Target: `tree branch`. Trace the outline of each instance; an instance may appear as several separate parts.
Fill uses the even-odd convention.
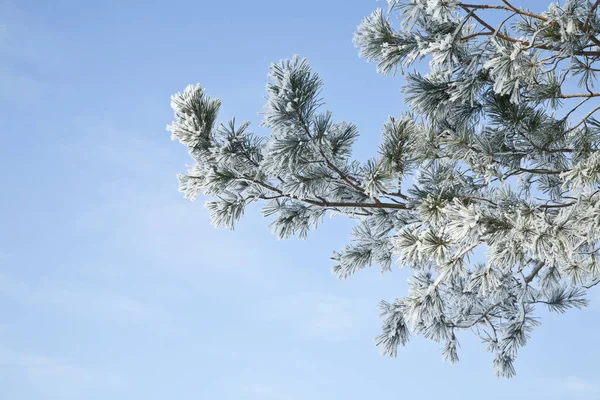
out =
[[[248,181],[259,185],[267,189],[275,192],[284,197],[317,206],[324,207],[356,208],[367,208],[390,209],[395,209],[410,210],[412,208],[404,204],[392,203],[385,203],[381,202],[375,203],[370,203],[356,202],[358,203],[341,202],[319,201],[310,199],[300,198],[285,193],[280,189],[261,181],[246,177],[237,178],[235,179]],[[199,177],[189,176],[192,178],[201,178]]]
[[[540,261],[534,268],[530,274],[525,278],[526,283],[530,283],[540,271],[543,267],[544,267],[545,263],[544,261]]]
[[[598,92],[595,92],[591,93],[583,93],[565,94],[561,94],[553,98],[567,99],[570,98],[588,98],[599,97],[600,93]]]
[[[482,5],[459,3],[458,6],[471,15],[478,22],[490,31],[490,34],[505,40],[515,43],[520,43],[527,47],[559,52],[563,50],[557,47],[540,44],[536,45],[527,41],[518,39],[505,35],[494,28],[484,20],[471,11],[474,9],[492,9],[510,11],[520,15],[537,19],[544,22],[549,20],[545,17],[512,6],[509,2],[503,0],[504,4],[509,4],[510,6],[504,6]],[[600,56],[600,51],[577,51],[572,54],[583,56]],[[600,45],[600,40],[591,35],[590,38],[596,45]],[[577,25],[582,32],[587,33],[586,31],[583,31],[583,25],[581,22]],[[482,34],[473,34],[470,37],[478,36]]]
[[[592,7],[591,7],[585,22],[583,26],[583,30],[586,31],[587,31],[588,26],[592,16],[593,15],[600,4],[600,0],[596,0]]]
[[[590,117],[596,112],[600,110],[600,106],[593,108],[588,114],[587,114],[582,118],[580,122],[565,132],[565,134],[569,133],[573,131],[578,128]]]
[[[364,189],[352,182],[351,177],[342,171],[328,159],[320,146],[318,146],[319,152],[323,158],[328,168],[329,168],[338,174],[342,180],[343,180],[355,190],[359,192],[365,193],[365,189]],[[301,114],[297,112],[298,119],[308,137],[312,139],[313,137],[311,133],[308,125]]]

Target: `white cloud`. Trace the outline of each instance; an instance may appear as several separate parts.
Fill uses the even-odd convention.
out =
[[[252,384],[242,387],[242,393],[248,395],[252,398],[263,400],[293,400],[290,396],[281,392],[281,391],[270,385],[260,384]]]
[[[183,199],[177,191],[176,173],[185,171],[187,159],[184,153],[179,157],[168,151],[169,144],[167,131],[163,137],[165,141],[162,145],[133,133],[89,121],[79,122],[82,133],[78,140],[62,146],[62,155],[75,164],[84,166],[82,173],[89,177],[89,187],[85,189],[90,199],[72,221],[73,228],[82,238],[101,237],[97,245],[109,249],[118,248],[120,253],[132,256],[144,263],[144,270],[167,277],[181,280],[204,293],[212,293],[219,289],[209,284],[208,276],[226,276],[234,282],[270,290],[278,288],[282,282],[290,279],[289,261],[271,249],[275,239],[268,232],[265,221],[258,212],[250,212],[240,224],[250,225],[257,220],[263,225],[268,242],[238,232],[234,234],[213,228],[210,224],[208,213],[200,200],[195,204]],[[108,265],[94,273],[132,274],[133,266],[115,271]],[[94,152],[88,152],[93,146]]]
[[[22,11],[16,2],[10,1],[0,1],[0,100],[8,100],[14,103],[30,105],[36,102],[47,90],[49,80],[54,80],[60,75],[61,67],[65,62],[66,56],[65,52],[61,49],[63,41],[53,32],[47,28],[40,30],[36,21]]]
[[[52,358],[44,355],[35,354],[27,352],[5,351],[0,352],[2,358],[8,366],[12,366],[20,369],[31,378],[36,380],[41,379],[63,379],[80,383],[85,383],[90,382],[92,378],[90,372],[83,368],[63,359]]]
[[[352,311],[352,301],[343,298],[332,296],[326,296],[323,298],[319,299],[314,308],[314,312],[308,322],[308,330],[312,335],[320,337],[330,337],[342,335],[348,335],[348,333],[356,324],[356,318]]]
[[[0,347],[0,365],[5,374],[26,380],[31,386],[43,392],[59,392],[85,390],[98,385],[105,387],[119,384],[119,378],[82,366],[71,360],[25,350],[16,350],[8,348]]]
[[[31,288],[27,285],[11,278],[6,275],[0,273],[0,296],[8,297],[12,298],[16,298],[29,296],[32,292]]]
[[[570,376],[565,378],[561,379],[561,386],[567,391],[573,393],[585,394],[598,393],[599,389],[598,385],[579,377],[574,376]]]
[[[6,275],[0,274],[0,297],[6,297],[21,303],[32,303],[37,307],[44,306],[49,307],[60,312],[74,314],[81,318],[89,318],[148,326],[154,331],[159,331],[163,333],[175,333],[179,331],[170,315],[163,309],[158,306],[151,305],[132,297],[109,291],[83,285],[70,285],[63,283],[45,281],[37,285],[33,285],[16,280]]]
[[[212,284],[216,279],[226,278],[244,290],[272,290],[290,279],[285,260],[273,252],[267,251],[256,238],[230,234],[224,242],[208,223],[207,212],[201,205],[182,200],[177,192],[176,175],[164,167],[172,162],[171,155],[153,141],[91,121],[81,121],[82,133],[76,141],[63,146],[61,156],[88,169],[81,172],[89,175],[89,187],[84,189],[89,199],[75,213],[73,220],[64,222],[77,234],[77,243],[93,243],[89,257],[76,257],[77,264],[64,266],[74,276],[71,284],[59,278],[35,284],[0,275],[0,294],[25,302],[34,302],[83,317],[158,326],[164,330],[175,329],[172,318],[160,305],[161,298],[188,295],[192,293],[223,295],[225,287]],[[116,281],[128,281],[143,274],[151,288],[143,287],[153,304],[134,298],[126,292],[113,292],[99,283],[106,282],[108,288]],[[323,324],[317,322],[319,318],[325,320],[330,305],[324,304],[316,316],[315,331]],[[113,259],[112,253],[134,260],[124,268],[120,259]],[[76,280],[83,277],[98,283],[93,286],[87,286]],[[168,136],[166,132],[164,137],[168,146]]]
[[[600,395],[600,386],[593,381],[577,376],[565,376],[561,377],[548,377],[535,380],[531,382],[530,390],[541,396],[545,396],[548,398],[555,398],[584,399],[597,398],[596,396]]]
[[[357,333],[361,316],[360,309],[356,307],[361,304],[360,300],[320,293],[306,292],[270,298],[262,304],[259,311],[261,317],[288,329],[292,332],[299,333],[305,337],[316,339],[332,341],[351,338]]]

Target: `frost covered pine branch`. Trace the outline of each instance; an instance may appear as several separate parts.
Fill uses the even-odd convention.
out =
[[[176,120],[168,128],[173,138],[186,145],[195,164],[179,178],[180,190],[193,201],[202,193],[211,198],[206,204],[215,226],[233,228],[249,203],[260,202],[276,236],[306,238],[328,212],[356,220],[349,245],[333,255],[333,272],[342,280],[370,265],[379,264],[382,271],[390,271],[394,262],[413,270],[406,297],[380,303],[384,329],[376,341],[383,353],[392,356],[416,334],[441,343],[443,358],[450,362],[459,361],[457,333],[464,330],[478,336],[486,344],[498,376],[509,377],[515,375],[514,360],[540,321],[536,313],[540,306],[559,313],[586,306],[585,291],[600,282],[598,257],[600,234],[600,123],[594,118],[600,107],[596,90],[600,52],[598,3],[576,0],[550,4],[545,12],[537,13],[507,1],[487,4],[468,4],[455,0],[390,0],[388,10],[377,10],[361,22],[353,38],[361,56],[376,63],[378,73],[404,73],[404,94],[411,112],[385,121],[377,156],[362,164],[352,159],[352,148],[359,131],[351,122],[336,122],[320,98],[322,82],[306,61],[296,57],[271,65],[263,125],[271,131],[267,138],[251,134],[248,123],[217,123],[220,100],[211,99],[199,84],[171,97]],[[428,73],[408,72],[408,67],[428,61]],[[483,263],[469,260],[478,249],[485,250]]]

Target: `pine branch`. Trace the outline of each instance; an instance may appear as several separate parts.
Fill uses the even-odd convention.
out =
[[[539,169],[518,168],[518,171],[529,173],[545,175],[558,175],[567,172],[571,171],[569,170],[559,170]]]
[[[584,285],[583,287],[587,289],[589,289],[599,284],[600,284],[600,279],[598,279],[592,283],[588,285]]]
[[[320,145],[318,145],[318,149],[326,164],[328,168],[335,172],[339,175],[341,179],[358,192],[365,193],[365,190],[353,182],[352,181],[351,177],[343,172],[328,159]],[[297,116],[299,121],[303,129],[309,138],[313,138],[308,125],[301,114],[298,111]]]
[[[548,205],[549,204],[543,205],[537,205],[534,207],[538,208],[543,209],[564,208],[569,207],[578,203],[574,202],[571,202],[569,203],[562,204]]]
[[[295,200],[307,203],[315,206],[324,207],[353,208],[395,209],[406,210],[412,209],[407,204],[387,203],[378,202],[376,203],[370,203],[358,202],[354,203],[348,202],[326,201],[328,200],[321,201],[304,198],[299,198],[285,193],[281,190],[273,186],[249,177],[241,177],[236,179],[252,182],[259,185],[267,189],[275,192],[284,197]],[[189,176],[193,178],[200,178],[198,177]]]
[[[600,96],[600,92],[595,92],[593,93],[583,93],[565,94],[561,94],[553,98],[567,99],[570,98],[591,98]]]
[[[582,125],[596,112],[600,110],[600,106],[597,106],[584,116],[580,121],[580,122],[575,125],[565,132],[565,133],[569,133],[580,127]]]
[[[590,10],[586,18],[586,20],[584,24],[582,30],[586,32],[589,26],[589,23],[596,10],[600,4],[600,0],[596,0],[595,2],[590,9]]]
[[[501,6],[479,5],[458,3],[458,6],[468,13],[478,22],[487,29],[489,30],[489,35],[495,36],[513,43],[519,43],[528,48],[535,48],[545,50],[561,52],[562,50],[557,47],[539,44],[511,37],[500,32],[494,28],[488,23],[473,12],[473,9],[495,9],[515,12],[520,15],[531,17],[546,22],[548,19],[542,16],[519,9]],[[600,51],[575,51],[574,54],[581,56],[592,56],[596,57],[600,56]],[[600,46],[600,40],[590,35],[590,40]],[[478,34],[474,36],[481,36]]]
[[[545,263],[544,261],[540,261],[534,268],[530,274],[525,278],[525,282],[530,283],[537,275],[545,265]]]
[[[273,130],[265,141],[236,128],[213,131],[220,103],[208,97],[200,86],[191,86],[171,99],[176,121],[169,128],[173,138],[186,145],[195,162],[186,175],[179,175],[179,189],[192,201],[202,192],[218,199],[207,203],[214,225],[232,228],[249,203],[264,200],[263,215],[276,217],[271,226],[278,237],[306,236],[328,212],[342,213],[359,222],[351,236],[351,244],[335,256],[334,272],[340,279],[376,262],[387,272],[395,256],[413,270],[408,296],[385,306],[383,332],[376,340],[386,354],[396,356],[398,346],[407,343],[410,325],[414,334],[445,343],[444,356],[457,361],[456,329],[471,329],[487,343],[499,376],[513,376],[513,361],[536,325],[535,304],[542,303],[559,312],[584,305],[583,290],[600,283],[598,262],[600,221],[597,216],[600,181],[600,122],[593,117],[600,107],[590,106],[600,93],[593,90],[599,74],[600,42],[595,36],[600,24],[596,16],[600,0],[586,4],[580,2],[538,14],[514,6],[511,0],[502,0],[501,5],[450,3],[403,4],[414,9],[405,12],[392,5],[389,13],[399,12],[405,29],[396,32],[382,9],[374,12],[362,22],[354,39],[362,56],[377,63],[378,72],[385,73],[431,58],[427,75],[410,74],[405,91],[411,114],[385,122],[378,156],[364,163],[349,160],[357,128],[348,122],[333,123],[329,112],[318,114],[322,82],[305,60],[285,60],[271,67],[264,126]],[[494,27],[483,15],[489,10],[505,12],[507,17]],[[486,263],[474,263],[470,256],[481,244],[486,244]],[[562,93],[573,76],[578,76],[582,93]],[[404,177],[412,186],[405,195],[402,186]],[[572,98],[578,104],[561,109]],[[586,114],[581,120],[573,118],[576,112]],[[508,25],[517,16],[522,21]]]

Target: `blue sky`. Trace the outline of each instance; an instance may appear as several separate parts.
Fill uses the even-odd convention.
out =
[[[191,204],[177,192],[175,176],[189,161],[184,147],[170,140],[164,126],[173,120],[168,97],[191,83],[201,82],[210,94],[223,99],[222,121],[234,116],[252,121],[258,133],[268,64],[296,54],[308,57],[325,82],[324,97],[337,120],[352,120],[362,131],[356,155],[364,159],[375,151],[382,122],[403,110],[400,79],[377,76],[374,66],[359,59],[351,41],[353,30],[363,17],[384,3],[373,1],[150,1],[0,0],[0,97],[2,194],[0,201],[0,398],[10,400],[128,399],[313,400],[342,398],[348,400],[417,398],[498,399],[600,399],[600,349],[595,344],[600,326],[600,295],[589,309],[560,316],[543,313],[543,323],[517,361],[518,377],[509,381],[495,378],[490,356],[474,338],[462,335],[459,365],[444,364],[436,345],[415,337],[395,361],[380,356],[372,340],[379,332],[376,303],[405,295],[408,272],[397,268],[383,276],[374,267],[340,283],[330,272],[329,256],[347,242],[351,223],[341,219],[329,219],[305,241],[280,241],[271,235],[257,209],[250,209],[234,232],[213,229],[201,201]]]

